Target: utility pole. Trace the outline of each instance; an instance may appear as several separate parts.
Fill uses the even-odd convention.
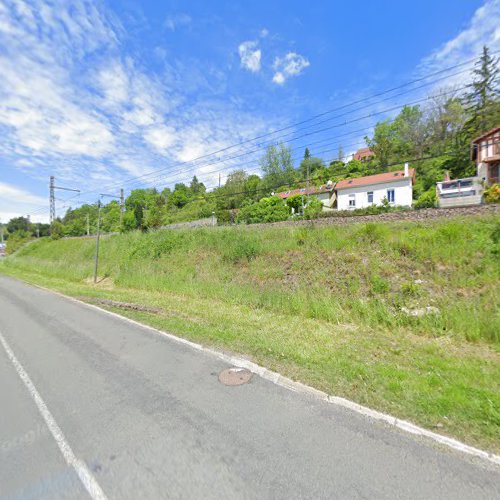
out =
[[[3,225],[0,220],[0,244],[4,245],[4,238]]]
[[[80,193],[80,190],[76,189],[61,187],[55,186],[55,176],[50,176],[49,190],[50,194],[49,193],[50,213],[50,224],[52,224],[56,218],[55,195],[55,191],[56,189],[75,192]]]
[[[95,262],[94,265],[94,284],[97,283],[98,263],[99,255],[99,251],[100,229],[100,220],[101,204],[101,200],[99,197],[98,204],[97,226],[96,237]]]
[[[307,171],[306,176],[307,174],[306,183],[306,207],[309,203],[309,185],[310,167],[309,162],[307,162]]]
[[[221,174],[219,171],[219,186],[218,186],[220,189],[221,185]]]
[[[90,236],[90,224],[89,215],[87,212],[86,217],[86,228],[87,236]]]
[[[37,234],[37,238],[41,237],[40,236],[40,233],[39,224],[38,222],[36,229]]]
[[[50,176],[49,190],[50,192],[49,198],[50,202],[50,224],[52,225],[53,221],[54,221],[56,216],[55,205],[55,191],[54,193],[55,185],[55,180],[54,176]]]
[[[98,201],[98,210],[97,221],[96,240],[95,258],[94,269],[94,283],[97,283],[98,264],[99,258],[99,254],[100,232],[100,228],[101,200],[103,197],[118,198],[118,196],[107,194],[100,194]]]

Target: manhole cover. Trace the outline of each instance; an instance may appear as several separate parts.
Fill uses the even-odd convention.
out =
[[[234,367],[222,371],[219,375],[219,380],[222,384],[226,385],[231,386],[241,385],[247,383],[251,380],[253,373],[247,369]]]

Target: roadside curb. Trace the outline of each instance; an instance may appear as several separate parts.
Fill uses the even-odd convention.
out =
[[[213,349],[156,328],[103,308],[53,290],[37,284],[25,282],[42,290],[59,296],[68,300],[109,315],[154,333],[159,334],[175,342],[214,356],[221,360],[238,367],[247,369],[253,373],[270,382],[291,391],[304,394],[362,415],[373,420],[382,422],[408,433],[426,438],[459,452],[486,460],[496,465],[500,465],[500,456],[468,445],[457,440],[434,432],[388,414],[374,410],[342,397],[332,395],[291,379],[257,364],[247,359],[227,354],[221,351]]]

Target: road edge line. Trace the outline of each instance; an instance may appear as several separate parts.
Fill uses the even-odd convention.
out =
[[[16,370],[17,374],[27,389],[38,410],[54,439],[63,457],[68,465],[74,469],[82,484],[90,496],[94,500],[106,500],[107,498],[96,479],[83,461],[77,458],[63,433],[31,379],[21,363],[17,358],[0,330],[0,341],[7,356]]]
[[[23,282],[76,303],[104,313],[170,339],[177,343],[182,344],[202,352],[208,353],[230,364],[247,369],[265,379],[277,385],[292,391],[307,394],[315,398],[360,414],[368,418],[386,423],[407,433],[424,437],[462,453],[484,459],[496,465],[500,465],[500,456],[466,444],[453,438],[439,434],[397,417],[367,407],[345,398],[328,394],[305,384],[295,381],[276,372],[270,370],[247,359],[227,354],[223,352],[200,344],[148,325],[106,309],[37,284],[21,281]]]

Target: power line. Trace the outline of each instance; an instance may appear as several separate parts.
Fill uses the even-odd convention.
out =
[[[145,174],[127,179],[120,183],[123,185],[158,174],[176,166],[182,166],[191,164],[201,159],[209,157],[219,153],[264,137],[295,127],[291,125],[266,134],[264,134],[253,139],[249,139],[235,145],[229,146],[218,151],[201,156],[189,161],[182,162],[151,171]],[[345,121],[334,126],[324,128],[297,136],[283,142],[288,143],[300,138],[319,133],[364,119],[368,118],[394,110],[405,105],[413,105],[436,98],[430,95],[429,97],[408,103],[400,105],[395,108],[391,108],[375,113],[371,113],[356,120]],[[322,121],[304,128],[276,137],[267,142],[270,143],[281,140],[292,135],[298,131],[325,123],[334,119],[339,118],[394,98],[409,92],[404,92],[362,107],[334,116]],[[201,167],[219,163],[220,162],[238,158],[265,149],[261,142],[256,149],[236,155],[223,158],[218,158],[209,163],[194,165],[187,170],[191,171]],[[443,94],[456,93],[466,88],[466,85],[460,88],[452,90]],[[372,98],[362,99],[348,105],[342,106],[336,109],[342,109],[353,104]],[[313,119],[335,111],[335,109],[316,115]],[[423,87],[424,85],[410,90],[412,92]],[[169,175],[181,172],[178,170],[169,173]],[[300,124],[310,121],[309,119],[297,123]],[[434,83],[435,81],[425,85]],[[464,71],[455,74],[466,72]]]
[[[268,133],[259,135],[252,138],[225,147],[213,152],[202,155],[188,162],[183,162],[178,165],[190,164],[204,158],[208,158],[217,154],[255,141],[263,138],[272,136],[278,133],[315,120],[321,117],[352,106],[395,91],[402,88],[407,87],[430,78],[437,75],[446,73],[457,68],[466,66],[477,61],[472,59],[428,74],[424,76],[386,90],[376,93],[372,95],[323,112],[306,119]],[[428,98],[401,105],[355,119],[317,130],[312,131],[295,137],[285,142],[290,142],[299,138],[308,136],[346,125],[352,123],[380,114],[389,112],[405,105],[411,105],[428,100],[433,99],[434,95]],[[426,83],[380,101],[379,102],[385,101],[406,93],[415,91],[423,87],[444,79],[466,72],[468,69],[440,78],[435,81]],[[206,165],[196,165],[186,171],[205,166],[225,162],[244,156],[258,152],[259,148],[252,151],[247,151],[242,154],[217,160]],[[153,175],[166,170],[166,167],[126,180],[122,184]],[[324,123],[336,117],[332,117],[327,120],[305,127],[308,128]],[[366,106],[349,111],[349,112],[338,116],[342,116],[357,111],[366,107]],[[174,172],[169,172],[169,177],[183,171],[178,171]],[[452,90],[458,92],[466,87]],[[293,135],[292,132],[281,137],[283,137]],[[203,173],[213,173],[218,171],[211,171]],[[89,191],[84,194],[92,193],[94,191]],[[235,168],[231,165],[226,168]],[[277,141],[280,137],[272,139]],[[379,103],[377,102],[370,104],[373,105]],[[500,51],[495,51],[494,54]]]

